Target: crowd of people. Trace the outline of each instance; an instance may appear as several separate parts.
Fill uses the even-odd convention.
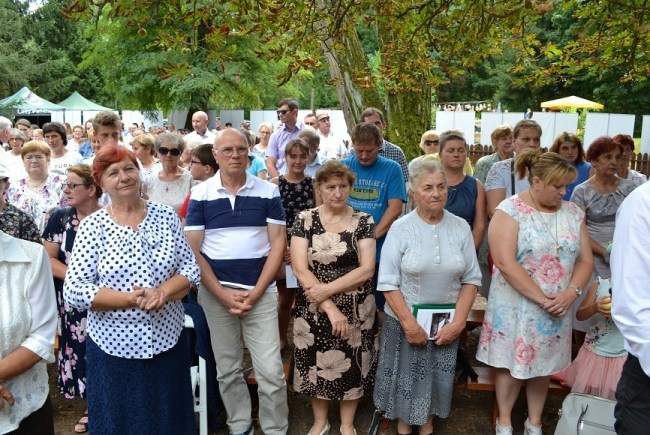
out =
[[[627,135],[597,138],[586,150],[575,132],[560,133],[547,153],[540,150],[541,127],[529,118],[496,128],[491,136],[494,152],[472,165],[462,131],[424,131],[420,145],[423,154],[408,162],[401,148],[385,139],[385,117],[378,108],[366,108],[349,136],[331,130],[328,112],[311,113],[300,121],[297,101],[288,99],[278,102],[278,126],[263,122],[255,133],[248,122],[212,132],[206,112],[192,114],[193,131],[180,135],[173,125],[146,133],[136,124],[125,127],[115,112],[101,112],[81,127],[49,122],[40,129],[21,119],[14,124],[0,116],[0,336],[0,434],[53,434],[53,416],[45,364],[57,360],[58,392],[66,398],[84,398],[88,405],[74,432],[196,434],[189,368],[195,351],[208,361],[209,428],[218,430],[217,408],[224,410],[229,434],[254,434],[251,397],[242,371],[244,346],[250,354],[258,386],[260,428],[264,434],[289,434],[287,388],[281,353],[293,349],[293,391],[310,397],[313,419],[309,435],[329,434],[329,404],[339,402],[340,434],[356,435],[355,416],[360,399],[368,395],[385,418],[396,421],[397,434],[431,434],[451,410],[459,341],[479,290],[488,299],[475,358],[494,368],[498,410],[496,434],[513,434],[511,409],[524,386],[528,409],[524,430],[527,435],[542,434],[542,414],[551,378],[574,390],[625,403],[617,408],[618,433],[637,433],[649,416],[633,406],[637,391],[647,392],[650,352],[641,327],[647,324],[644,272],[650,267],[647,244],[648,214],[650,188],[645,176],[628,167],[635,142]],[[192,316],[199,344],[191,348],[184,315]],[[635,254],[632,262],[622,257],[629,243]]]

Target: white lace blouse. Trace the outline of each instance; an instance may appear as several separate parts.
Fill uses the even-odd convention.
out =
[[[189,171],[183,171],[182,176],[175,181],[169,182],[160,180],[159,175],[159,171],[150,173],[145,179],[145,191],[148,196],[149,200],[172,207],[177,213],[190,193],[192,187],[197,184]]]
[[[43,247],[35,243],[13,238],[0,231],[0,378],[4,377],[4,359],[19,347],[24,347],[43,359],[23,373],[5,382],[4,386],[14,395],[15,405],[9,406],[6,402],[0,413],[0,433],[6,433],[17,429],[21,421],[42,407],[47,397],[49,390],[46,362],[54,362],[54,339],[57,319],[55,293],[49,259]]]
[[[175,275],[183,275],[192,283],[199,283],[199,269],[178,217],[170,207],[147,201],[147,215],[134,232],[129,226],[119,226],[104,208],[85,218],[80,224],[64,284],[64,299],[72,307],[88,311],[87,332],[99,348],[110,355],[130,359],[140,359],[151,358],[173,347],[177,342],[184,324],[184,310],[181,301],[168,301],[161,310],[150,311],[135,308],[100,311],[92,310],[93,299],[102,287],[128,293],[136,286],[147,288],[156,288]]]

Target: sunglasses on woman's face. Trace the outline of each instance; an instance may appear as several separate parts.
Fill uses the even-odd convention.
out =
[[[161,155],[167,155],[165,154],[171,153],[172,156],[181,156],[179,155],[183,152],[180,149],[176,148],[174,148],[160,147],[158,151]]]

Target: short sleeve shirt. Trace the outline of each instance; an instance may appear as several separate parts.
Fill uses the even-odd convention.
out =
[[[134,232],[130,227],[118,225],[104,208],[88,216],[80,223],[64,285],[64,301],[78,310],[88,310],[88,334],[103,351],[114,356],[130,359],[142,359],[151,358],[173,347],[178,340],[184,324],[184,310],[181,301],[168,301],[161,310],[152,311],[135,308],[92,311],[93,300],[102,287],[121,292],[132,292],[134,286],[146,288],[157,288],[175,275],[185,276],[191,283],[199,283],[199,269],[178,217],[170,207],[148,201],[146,216]]]

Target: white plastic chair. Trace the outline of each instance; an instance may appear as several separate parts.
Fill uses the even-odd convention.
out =
[[[207,397],[207,391],[206,362],[200,355],[198,358],[198,366],[192,366],[190,369],[192,394],[193,392],[194,411],[199,414],[199,419],[200,435],[208,435]],[[185,328],[194,328],[194,324],[192,318],[186,314],[184,324]],[[198,395],[197,392],[197,385],[198,387]]]

